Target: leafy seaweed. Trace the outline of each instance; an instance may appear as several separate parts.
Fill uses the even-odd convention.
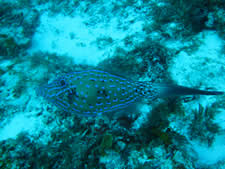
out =
[[[100,154],[104,155],[105,154],[105,150],[108,149],[110,149],[112,146],[113,138],[112,134],[105,134],[102,139],[101,144],[99,148],[99,150]]]
[[[213,121],[215,117],[215,116],[218,112],[216,108],[213,106],[204,108],[203,106],[199,104],[199,108],[192,111],[194,117],[191,122],[192,122],[190,126],[189,127],[189,134],[191,137],[191,139],[198,139],[202,142],[206,143],[209,146],[211,146],[214,140],[215,136],[220,130],[220,126],[216,123]]]

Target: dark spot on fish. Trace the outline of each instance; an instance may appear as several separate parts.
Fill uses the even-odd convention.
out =
[[[72,88],[71,91],[71,95],[75,95],[73,96],[79,97],[76,91],[76,88]]]
[[[106,90],[103,90],[104,97],[105,95],[107,98],[107,94]]]
[[[107,91],[103,89],[104,90],[99,90],[98,89],[97,94],[102,95],[106,97],[108,96]]]
[[[79,97],[76,91],[76,88],[71,88],[70,92],[68,92],[68,100],[69,104],[72,104],[74,102],[75,98]]]
[[[60,85],[63,86],[66,84],[65,80],[63,79],[61,80],[60,81]]]

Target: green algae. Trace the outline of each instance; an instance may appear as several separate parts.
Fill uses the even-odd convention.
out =
[[[103,137],[99,148],[99,151],[101,155],[105,155],[106,154],[105,150],[112,148],[113,138],[112,134],[110,134],[106,133]]]
[[[163,143],[164,145],[168,146],[172,144],[171,136],[166,132],[162,131],[157,128],[152,128],[151,131],[151,133],[158,137]]]
[[[198,139],[202,142],[208,144],[206,145],[211,146],[215,138],[216,134],[220,132],[221,129],[218,123],[214,122],[215,117],[218,112],[218,110],[216,104],[216,103],[211,106],[207,107],[204,108],[203,106],[199,104],[199,108],[192,111],[192,113],[194,116],[195,117],[191,120],[191,124],[188,129],[189,129],[189,133],[192,139]]]
[[[6,73],[6,71],[0,68],[0,76],[1,76]]]
[[[0,55],[12,57],[14,54],[15,56],[18,50],[18,46],[16,42],[13,37],[10,37],[4,34],[0,34],[0,43],[2,44],[0,48]]]

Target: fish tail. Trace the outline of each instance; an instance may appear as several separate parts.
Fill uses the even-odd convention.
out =
[[[176,85],[170,84],[155,84],[152,86],[156,89],[158,97],[165,97],[174,96],[191,95],[220,95],[224,94],[224,92],[218,91],[213,91],[201,90],[187,87],[183,86]]]

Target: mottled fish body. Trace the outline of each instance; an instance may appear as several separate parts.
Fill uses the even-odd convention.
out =
[[[66,111],[82,115],[97,115],[106,112],[112,111],[123,108],[129,105],[129,104],[137,102],[140,98],[144,97],[149,99],[153,99],[159,97],[174,95],[206,94],[209,95],[209,94],[213,95],[222,94],[222,92],[215,92],[205,91],[179,86],[169,85],[153,84],[150,82],[134,82],[118,76],[116,76],[106,72],[97,70],[86,70],[88,71],[75,72],[67,74],[58,78],[49,84],[42,86],[38,89],[38,94],[43,96],[49,101],[53,103],[58,107]]]
[[[113,75],[106,72],[101,71],[97,70],[89,70],[87,71],[75,72],[67,74],[57,79],[49,84],[43,86],[39,89],[39,93],[58,107],[66,111],[75,113],[80,114],[93,115],[102,114],[100,113],[111,111],[125,107],[130,104],[136,102],[139,97],[137,86],[137,83],[132,82],[118,76]]]

